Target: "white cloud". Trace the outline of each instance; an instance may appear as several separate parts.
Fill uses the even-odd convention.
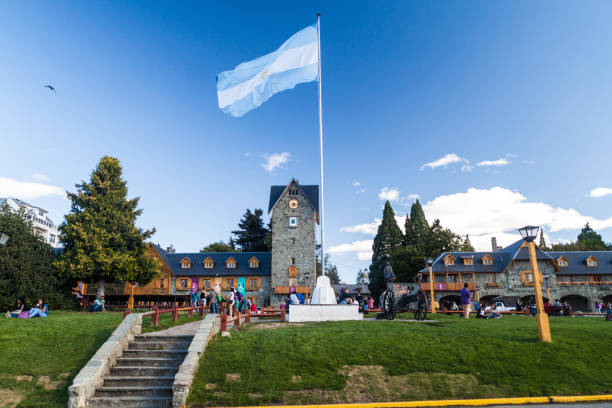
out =
[[[451,164],[458,163],[462,163],[469,164],[469,161],[467,159],[459,157],[457,154],[452,153],[444,156],[432,162],[426,163],[420,167],[421,172],[428,167],[433,169],[439,167],[445,167]],[[467,166],[465,171],[469,171],[470,167],[471,166]],[[463,167],[463,166],[461,171],[464,171]]]
[[[499,158],[501,159],[493,160],[487,160],[479,162],[476,165],[480,167],[485,166],[502,166],[509,165],[511,162],[505,158]]]
[[[467,192],[445,195],[437,197],[423,206],[428,220],[439,218],[444,226],[462,235],[469,234],[476,248],[486,250],[490,249],[490,236],[497,236],[499,245],[505,245],[512,242],[501,243],[500,238],[519,239],[516,229],[528,224],[545,226],[547,231],[554,232],[565,230],[576,230],[582,228],[588,221],[594,229],[612,228],[612,217],[602,220],[583,215],[571,208],[567,209],[556,207],[540,202],[530,202],[522,194],[500,187],[493,187],[489,189],[482,189],[470,188]]]
[[[378,196],[379,199],[384,200],[395,201],[399,199],[400,193],[398,189],[396,188],[383,187],[379,193]]]
[[[357,232],[370,235],[375,235],[379,226],[381,222],[381,219],[377,218],[372,222],[370,223],[359,224],[351,226],[346,226],[341,228],[340,231],[345,232]]]
[[[39,182],[45,182],[50,180],[50,178],[44,174],[36,173],[31,176],[33,179]]]
[[[473,168],[474,167],[468,164],[463,164],[461,168],[461,172],[471,172]]]
[[[50,196],[57,196],[66,197],[66,192],[62,188],[55,186],[39,183],[19,181],[9,178],[0,177],[0,197],[11,197],[26,200]]]
[[[282,152],[284,153],[264,154],[262,156],[266,159],[265,163],[260,164],[266,171],[271,172],[289,161],[291,156],[289,152]]]
[[[335,246],[330,247],[327,252],[331,254],[335,254],[356,253],[357,259],[362,261],[371,259],[372,255],[372,248],[373,240],[362,240],[358,241],[355,241],[351,243],[342,244]]]
[[[591,197],[596,198],[600,198],[612,194],[612,188],[609,188],[599,187],[594,189],[589,193],[590,198]]]
[[[368,190],[362,187],[361,183],[358,181],[354,181],[352,185],[355,187],[355,193],[360,194],[358,193],[362,193]]]

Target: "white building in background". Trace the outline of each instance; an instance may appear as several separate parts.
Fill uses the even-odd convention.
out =
[[[34,231],[39,235],[50,245],[54,248],[60,248],[59,233],[56,226],[47,215],[49,212],[41,208],[37,207],[15,198],[0,198],[0,206],[4,205],[5,202],[14,212],[23,211],[26,218],[31,221]]]

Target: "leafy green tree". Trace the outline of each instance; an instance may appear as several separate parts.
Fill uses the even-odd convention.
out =
[[[0,231],[7,233],[10,237],[6,244],[0,247],[0,308],[4,311],[13,307],[17,299],[21,299],[27,307],[34,305],[41,296],[52,308],[56,308],[72,304],[70,296],[70,280],[53,266],[55,258],[52,247],[45,243],[38,235],[33,232],[31,222],[26,219],[23,212],[13,212],[8,205],[4,204],[0,209]]]
[[[424,266],[424,260],[425,256],[424,253],[420,247],[416,245],[410,245],[408,246],[402,246],[395,249],[392,253],[390,259],[390,263],[396,276],[396,280],[399,282],[413,282],[416,275]]]
[[[342,283],[338,274],[337,267],[336,265],[331,265],[330,267],[326,269],[326,276],[330,279],[330,283],[333,285]]]
[[[357,273],[356,280],[356,284],[361,285],[368,285],[369,283],[369,272],[368,268],[364,268],[366,269],[360,269]]]
[[[593,230],[588,223],[587,223],[578,236],[576,242],[565,244],[553,244],[551,249],[554,251],[607,251],[612,249],[612,245],[605,243],[600,235]]]
[[[122,169],[118,158],[104,156],[91,175],[90,182],[84,182],[76,185],[77,193],[68,193],[68,197],[72,201],[70,213],[66,216],[65,222],[59,227],[61,240],[65,246],[63,254],[56,264],[66,275],[79,279],[97,281],[97,296],[104,295],[105,282],[126,281],[145,285],[157,276],[159,264],[157,259],[147,257],[145,240],[152,236],[156,230],[143,230],[135,226],[136,219],[143,211],[137,208],[139,198],[127,199],[127,184],[122,178]]]
[[[340,280],[337,269],[337,266],[330,262],[330,257],[329,253],[325,253],[325,264],[326,276],[328,276],[330,280],[331,284],[336,284],[340,283]],[[320,248],[321,247],[317,246],[316,261],[316,275],[317,277],[321,276],[321,253]]]
[[[200,250],[201,253],[214,252],[239,252],[235,247],[229,244],[227,244],[223,241],[220,241],[209,244]]]
[[[171,253],[176,253],[176,250],[172,244],[171,244],[167,247],[166,248],[166,252]]]
[[[402,245],[403,237],[402,233],[395,219],[395,214],[388,200],[384,207],[382,221],[378,228],[373,244],[373,251],[372,262],[369,268],[370,271],[369,276],[369,289],[375,299],[385,290],[384,271],[385,264],[389,261],[394,250],[398,248]]]
[[[470,252],[474,252],[475,250],[470,241],[469,236],[467,233],[465,237],[461,246],[461,251]]]
[[[269,230],[264,224],[263,217],[263,210],[257,209],[253,212],[248,208],[238,225],[238,230],[232,231],[232,234],[236,237],[235,240],[237,246],[244,252],[263,252],[270,251],[269,240],[268,238]]]

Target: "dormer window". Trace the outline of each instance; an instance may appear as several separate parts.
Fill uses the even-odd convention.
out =
[[[235,269],[237,264],[236,260],[232,257],[230,257],[230,258],[226,260],[226,268],[231,269]]]
[[[593,256],[589,256],[586,261],[586,262],[589,267],[596,267],[597,265],[597,261],[599,260]]]
[[[455,259],[451,254],[447,255],[443,258],[444,262],[444,264],[448,266],[450,265],[454,265],[455,263]]]
[[[471,258],[463,258],[463,264],[466,265],[473,265],[473,258],[469,257]]]
[[[493,265],[493,258],[490,254],[486,254],[482,257],[482,261],[483,265]]]
[[[559,265],[561,267],[567,267],[568,265],[568,259],[563,256],[562,256],[557,259],[558,266]]]
[[[249,261],[249,267],[252,268],[259,268],[260,264],[259,260],[255,257],[252,257]]]
[[[190,269],[192,265],[192,263],[190,259],[186,257],[181,260],[181,268],[184,269]]]
[[[215,268],[214,267],[214,262],[211,257],[207,257],[203,262],[203,264],[204,268],[209,269]]]

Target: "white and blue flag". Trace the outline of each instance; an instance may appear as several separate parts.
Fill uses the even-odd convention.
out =
[[[307,27],[293,35],[276,51],[251,61],[240,64],[234,70],[221,72],[217,76],[217,91],[219,108],[229,115],[236,117],[242,116],[254,108],[258,107],[276,93],[293,88],[298,84],[318,80],[318,42],[316,25]]]

